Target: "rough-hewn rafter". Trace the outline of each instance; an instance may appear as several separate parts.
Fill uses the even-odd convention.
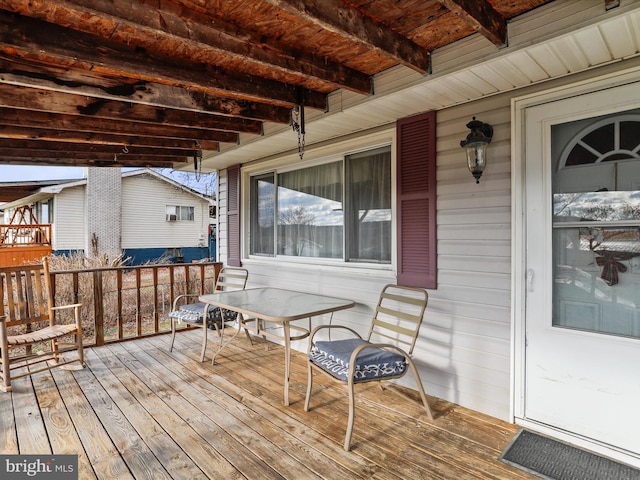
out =
[[[51,153],[40,156],[29,156],[11,155],[11,152],[1,152],[3,164],[28,165],[71,166],[125,167],[171,168],[178,164],[185,163],[189,161],[188,157],[148,157],[150,156],[136,157],[123,155],[115,156],[108,154],[75,154],[77,155],[65,154],[56,155]]]
[[[497,46],[501,46],[505,45],[507,41],[506,37],[507,33],[506,21],[502,16],[497,13],[490,3],[484,0],[438,0],[446,7],[457,15]]]
[[[366,16],[354,8],[338,0],[267,0],[268,2],[304,19],[342,36],[352,42],[364,45],[380,54],[390,57],[407,66],[422,73],[429,72],[429,53],[409,39]]]
[[[24,139],[14,139],[0,138],[0,149],[6,150],[9,149],[19,150],[22,152],[30,152],[47,151],[58,154],[59,152],[76,153],[101,153],[115,155],[127,154],[133,156],[157,156],[164,157],[192,156],[196,155],[196,149],[163,148],[159,147],[147,147],[132,145],[111,145],[88,143],[81,143]]]
[[[49,128],[8,125],[4,125],[0,123],[0,139],[44,140],[52,142],[69,142],[79,144],[113,145],[118,146],[134,146],[164,148],[172,148],[188,150],[200,148],[204,150],[219,150],[219,142],[211,141],[202,141],[191,139],[137,135],[122,132],[117,134],[87,131],[74,131],[60,130],[53,127]]]
[[[158,41],[184,49],[192,49],[217,55],[221,54],[237,58],[255,68],[268,69],[297,76],[301,83],[310,77],[367,95],[371,90],[371,80],[369,76],[340,64],[310,55],[241,29],[218,18],[206,17],[184,9],[177,12],[175,6],[161,0],[138,0],[142,5],[131,9],[131,2],[122,0],[102,1],[92,1],[58,0],[53,9],[49,0],[3,0],[3,8],[95,35],[106,36],[112,40],[153,51],[154,46]],[[88,23],[85,18],[92,18]]]
[[[291,85],[250,75],[236,75],[206,65],[181,64],[170,59],[156,57],[146,52],[137,51],[130,47],[34,19],[0,11],[0,52],[21,57],[37,63],[60,65],[113,77],[122,76],[126,78],[147,81],[153,81],[169,85],[186,87],[212,94],[254,101],[278,103],[283,106],[294,106],[297,101],[297,89]],[[308,89],[305,93],[306,105],[311,108],[326,109],[326,95]]]
[[[185,127],[167,126],[156,124],[120,120],[116,122],[108,119],[93,118],[82,116],[57,114],[0,107],[0,125],[27,126],[34,128],[50,128],[54,125],[57,130],[75,132],[97,132],[127,135],[137,135],[154,136],[164,138],[191,139],[199,141],[228,142],[238,142],[238,133]]]
[[[34,193],[32,189],[22,188],[17,188],[11,187],[13,188],[0,188],[0,202],[10,202],[20,198],[26,197]]]
[[[120,157],[131,160],[152,162],[177,163],[182,162],[187,160],[187,155],[160,155],[134,154],[122,152],[117,153],[105,152],[86,152],[64,151],[53,151],[49,149],[36,149],[2,148],[0,145],[0,158],[51,158],[68,157],[85,161],[99,160],[110,161],[116,161]]]
[[[123,85],[117,88],[99,88],[48,76],[30,74],[19,70],[19,66],[13,65],[0,59],[0,83],[25,87],[31,87],[102,99],[114,100],[163,108],[177,109],[201,113],[210,113],[262,120],[266,120],[278,123],[288,123],[290,119],[290,109],[285,107],[254,102],[250,102],[210,95],[204,92],[191,90],[185,88],[140,81],[130,85]]]
[[[73,115],[80,115],[101,118],[136,121],[162,124],[166,126],[175,126],[212,129],[227,131],[254,133],[262,133],[262,122],[245,118],[196,113],[191,111],[163,108],[157,108],[152,106],[94,98],[35,88],[19,87],[0,83],[0,103],[6,107],[50,112]]]

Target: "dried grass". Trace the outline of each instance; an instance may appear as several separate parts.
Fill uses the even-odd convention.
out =
[[[158,331],[168,331],[170,327],[168,315],[171,309],[171,285],[169,273],[169,266],[165,263],[149,262],[138,268],[126,269],[126,259],[119,258],[107,263],[104,259],[91,259],[79,254],[65,256],[54,256],[51,260],[51,271],[79,271],[77,285],[74,285],[73,275],[62,273],[55,275],[56,305],[82,303],[81,312],[85,342],[92,343],[96,341],[94,313],[95,309],[94,286],[95,280],[102,280],[101,303],[97,307],[102,309],[104,322],[105,340],[132,337],[142,334],[155,333],[154,319],[157,311],[158,321]],[[174,269],[173,292],[174,298],[180,294],[199,292],[200,278],[199,269],[194,266],[190,271],[190,281],[187,289],[184,269],[178,268]],[[212,291],[214,278],[207,278],[205,282],[205,291]],[[122,270],[122,286],[118,290],[118,270]],[[153,280],[154,268],[158,276],[156,287]],[[140,276],[140,288],[136,288],[138,283],[136,269]]]

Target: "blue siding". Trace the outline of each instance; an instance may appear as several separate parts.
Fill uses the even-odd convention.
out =
[[[73,255],[77,255],[84,254],[84,250],[82,249],[63,249],[59,250],[54,250],[52,251],[52,255],[61,256],[65,256],[69,257]]]
[[[167,262],[173,262],[177,260],[176,258],[167,256],[168,248],[140,248],[136,249],[127,249],[123,250],[123,258],[128,259],[127,264],[132,266],[144,264],[148,262],[157,262],[160,258],[165,257]],[[182,247],[183,263],[189,263],[211,257],[208,247]],[[82,254],[84,250],[56,250],[51,253],[61,256],[69,256],[73,254]]]
[[[130,265],[140,265],[152,261],[156,261],[162,257],[166,257],[168,262],[178,261],[179,259],[167,255],[169,248],[139,248],[137,249],[127,249],[123,250],[123,256],[130,259],[127,263]],[[183,261],[185,263],[190,263],[195,260],[201,260],[210,256],[208,247],[182,247]]]

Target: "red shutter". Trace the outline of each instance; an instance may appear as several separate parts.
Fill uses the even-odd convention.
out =
[[[401,285],[433,289],[437,288],[436,221],[436,115],[434,111],[398,120],[397,125],[397,204],[398,215],[397,222],[398,267],[397,282]]]
[[[227,168],[227,262],[228,266],[241,266],[241,256],[240,215],[240,165],[238,164]]]

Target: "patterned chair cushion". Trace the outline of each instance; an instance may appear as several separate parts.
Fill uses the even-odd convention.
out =
[[[178,310],[172,311],[169,315],[169,317],[174,318],[179,322],[196,323],[202,323],[204,314],[205,304],[201,302],[182,305]],[[230,321],[234,321],[237,317],[237,312],[210,306],[208,312],[208,324],[217,323],[219,327],[224,319],[225,322]]]
[[[339,379],[347,381],[350,357],[355,348],[362,344],[369,343],[364,340],[355,338],[335,341],[317,341],[309,355],[311,361]],[[407,365],[403,356],[397,353],[388,351],[378,348],[372,348],[362,350],[358,356],[355,371],[355,382],[375,378],[381,378],[402,375],[406,369]]]

